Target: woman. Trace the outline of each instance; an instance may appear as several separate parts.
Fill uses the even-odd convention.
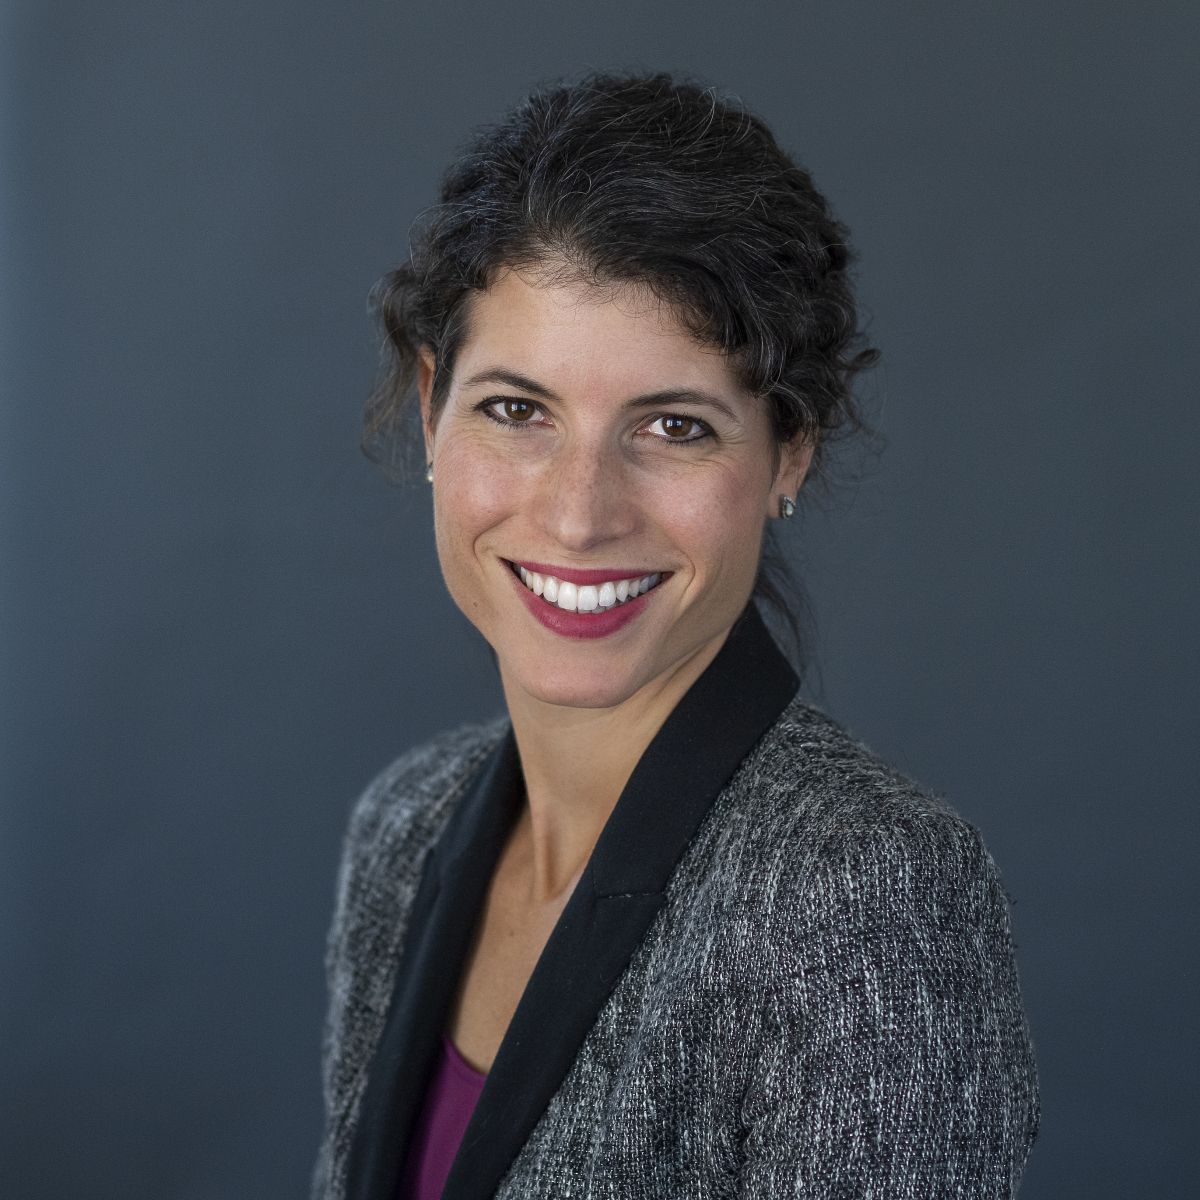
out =
[[[757,117],[670,76],[597,76],[540,90],[476,141],[445,178],[442,201],[417,237],[411,262],[384,278],[376,293],[391,367],[367,410],[370,445],[387,445],[414,385],[433,496],[438,556],[450,595],[494,650],[508,713],[409,751],[375,779],[352,812],[327,955],[331,998],[325,1043],[327,1127],[313,1191],[319,1197],[922,1197],[1013,1196],[1038,1125],[1038,1089],[1001,879],[975,828],[798,697],[799,677],[765,628],[755,603],[773,596],[762,553],[767,527],[792,516],[804,479],[819,476],[830,438],[862,425],[848,384],[875,353],[859,346],[844,227]]]

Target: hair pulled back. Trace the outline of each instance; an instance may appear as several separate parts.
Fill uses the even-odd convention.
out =
[[[869,431],[852,391],[853,376],[876,361],[879,352],[864,345],[849,270],[853,258],[847,233],[806,171],[785,154],[760,118],[709,88],[665,74],[592,73],[573,83],[558,81],[538,88],[498,122],[482,127],[444,174],[439,201],[414,224],[409,261],[383,276],[371,291],[371,305],[383,334],[383,370],[364,412],[363,448],[370,457],[400,474],[418,424],[403,432],[413,397],[418,350],[427,346],[434,358],[432,410],[442,407],[469,322],[469,298],[488,287],[503,269],[535,270],[556,282],[583,281],[602,287],[642,286],[673,309],[682,326],[701,342],[724,352],[746,389],[769,403],[776,446],[798,436],[815,443],[809,477],[824,481],[827,444],[850,433]],[[808,604],[776,547],[767,545],[754,592],[780,611],[799,648],[802,638],[791,595]]]

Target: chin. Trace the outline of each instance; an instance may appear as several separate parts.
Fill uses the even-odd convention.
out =
[[[563,664],[530,673],[520,670],[511,673],[510,678],[524,693],[545,704],[582,709],[603,709],[616,707],[634,694],[643,681],[609,670],[592,673]]]

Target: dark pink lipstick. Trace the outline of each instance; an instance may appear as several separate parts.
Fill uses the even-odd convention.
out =
[[[507,570],[529,613],[546,628],[562,636],[577,639],[591,639],[609,636],[625,626],[642,612],[668,574],[663,572],[658,585],[638,596],[616,604],[607,610],[582,613],[567,611],[538,596],[523,583],[514,567],[510,565]],[[583,584],[637,577],[637,572],[630,572],[628,576],[594,571],[577,571],[554,576],[568,582]],[[528,569],[542,573],[535,564],[520,563]],[[543,573],[554,574],[553,570],[546,569]]]
[[[665,577],[667,572],[657,572],[654,568],[643,570],[628,568],[580,569],[532,562],[509,560],[514,565],[544,576],[551,576],[559,580],[581,585],[593,585],[626,579],[634,579],[657,573]]]

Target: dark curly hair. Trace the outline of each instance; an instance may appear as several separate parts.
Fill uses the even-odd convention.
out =
[[[809,476],[825,483],[827,442],[850,433],[873,434],[851,390],[852,378],[879,357],[863,340],[848,268],[853,260],[846,233],[807,172],[786,155],[761,119],[709,87],[669,75],[592,72],[573,84],[559,80],[538,88],[499,122],[481,128],[443,177],[440,199],[414,226],[410,260],[378,280],[369,297],[383,336],[383,372],[365,407],[362,446],[370,457],[402,478],[420,425],[408,419],[420,346],[434,354],[433,413],[443,404],[468,324],[470,295],[486,289],[504,268],[535,270],[557,282],[581,280],[602,287],[640,285],[671,306],[684,327],[700,341],[724,351],[749,392],[769,401],[778,457],[779,445],[799,435],[815,444]],[[796,668],[806,666],[799,618],[810,611],[804,591],[788,571],[786,559],[768,535],[753,593],[776,609],[793,637]]]

